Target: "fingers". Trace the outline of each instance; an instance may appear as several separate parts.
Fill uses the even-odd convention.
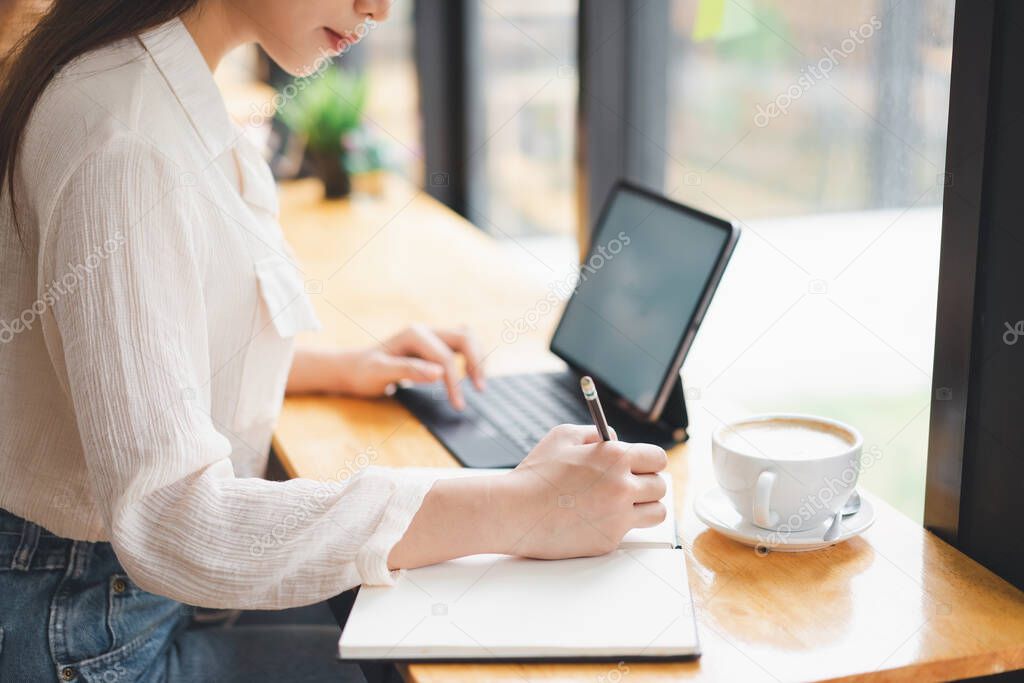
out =
[[[660,475],[654,474],[642,474],[633,476],[635,490],[634,499],[635,503],[646,503],[660,500],[667,494],[667,486],[665,481]]]
[[[444,371],[440,364],[411,357],[386,356],[380,361],[384,375],[384,381],[389,384],[406,380],[425,383],[438,381],[443,377]]]
[[[439,365],[443,371],[443,377],[451,404],[458,410],[462,410],[465,406],[464,398],[460,387],[456,369],[454,352],[430,329],[422,326],[416,326],[409,328],[406,334],[401,335],[401,342],[397,347],[387,349],[392,353],[403,355],[413,355]]]
[[[632,523],[634,528],[643,528],[655,526],[664,521],[667,515],[667,508],[660,502],[646,502],[634,505]]]
[[[467,373],[478,390],[483,390],[485,384],[483,358],[479,343],[474,334],[467,329],[458,330],[437,330],[435,334],[451,349],[462,354],[465,360]]]
[[[661,472],[667,465],[667,455],[663,449],[655,445],[642,443],[629,443],[618,441],[617,434],[613,428],[609,427],[610,432],[613,440],[602,445],[602,439],[596,426],[564,424],[552,429],[552,435],[574,445],[596,445],[609,451],[619,457],[625,456],[629,458],[631,472],[635,474],[647,474]]]
[[[584,435],[584,439],[581,443],[585,444],[598,443],[602,441],[599,431],[596,426],[589,426],[588,424],[587,429],[591,430]],[[618,439],[616,431],[609,425],[609,432],[612,440],[617,441]]]
[[[566,442],[579,445],[593,442],[600,439],[597,429],[595,426],[567,424],[563,424],[556,427],[551,430],[551,435],[556,438]]]
[[[413,355],[441,366],[450,402],[457,409],[461,410],[466,406],[456,367],[455,354],[459,353],[464,357],[467,374],[478,390],[482,390],[485,384],[483,364],[483,355],[476,337],[469,330],[436,330],[418,324],[404,331],[385,345],[388,352],[397,355]]]
[[[580,445],[594,444],[603,441],[596,426],[588,425],[563,424],[554,428],[552,432],[555,436],[571,444]]]
[[[630,462],[631,471],[635,474],[657,473],[664,469],[667,465],[667,456],[664,450],[657,446],[649,444],[638,443],[632,445],[627,452]]]

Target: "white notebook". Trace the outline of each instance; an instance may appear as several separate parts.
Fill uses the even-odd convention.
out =
[[[667,521],[657,527],[633,530],[624,538],[618,550],[604,556],[554,561],[533,560],[499,555],[478,555],[404,572],[394,587],[364,586],[359,591],[339,642],[339,658],[346,660],[429,661],[506,660],[603,660],[684,659],[700,654],[683,550],[677,550],[670,478]],[[488,470],[452,470],[452,476],[480,475]]]

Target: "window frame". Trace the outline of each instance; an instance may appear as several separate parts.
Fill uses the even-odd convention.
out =
[[[620,2],[593,3],[580,0],[578,12],[577,60],[579,77],[577,144],[579,240],[581,259],[585,255],[600,210],[613,187],[622,179],[659,193],[664,184],[665,172],[663,161],[667,144],[667,60],[663,57],[670,44],[670,0],[624,0]]]
[[[1012,379],[1024,376],[1024,358],[1004,338],[1003,322],[1018,309],[1024,278],[1019,264],[1024,257],[1024,242],[1013,234],[1024,204],[1018,190],[1022,175],[1019,160],[1024,151],[1024,136],[1015,132],[1016,117],[1024,103],[1024,91],[1012,66],[1024,57],[1018,26],[1024,19],[1024,6],[1003,0],[978,0],[956,3],[941,250],[925,512],[925,526],[1018,587],[1024,588],[1024,546],[1007,541],[999,532],[1024,512],[1021,482],[1024,478],[1024,459],[1019,457],[1024,441],[1017,422],[1006,410],[1021,401]]]

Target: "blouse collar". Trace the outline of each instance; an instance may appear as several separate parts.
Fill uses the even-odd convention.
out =
[[[140,35],[139,40],[148,52],[189,119],[212,158],[218,157],[234,144],[237,133],[230,119],[219,89],[201,52],[189,32],[180,19],[176,18]]]

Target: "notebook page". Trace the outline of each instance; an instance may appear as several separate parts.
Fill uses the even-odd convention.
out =
[[[605,556],[555,561],[543,561],[492,555],[475,556],[404,572],[395,587],[362,587],[339,642],[339,658],[419,660],[524,658],[654,657],[697,655],[699,648],[683,551],[663,549],[619,550]]]

